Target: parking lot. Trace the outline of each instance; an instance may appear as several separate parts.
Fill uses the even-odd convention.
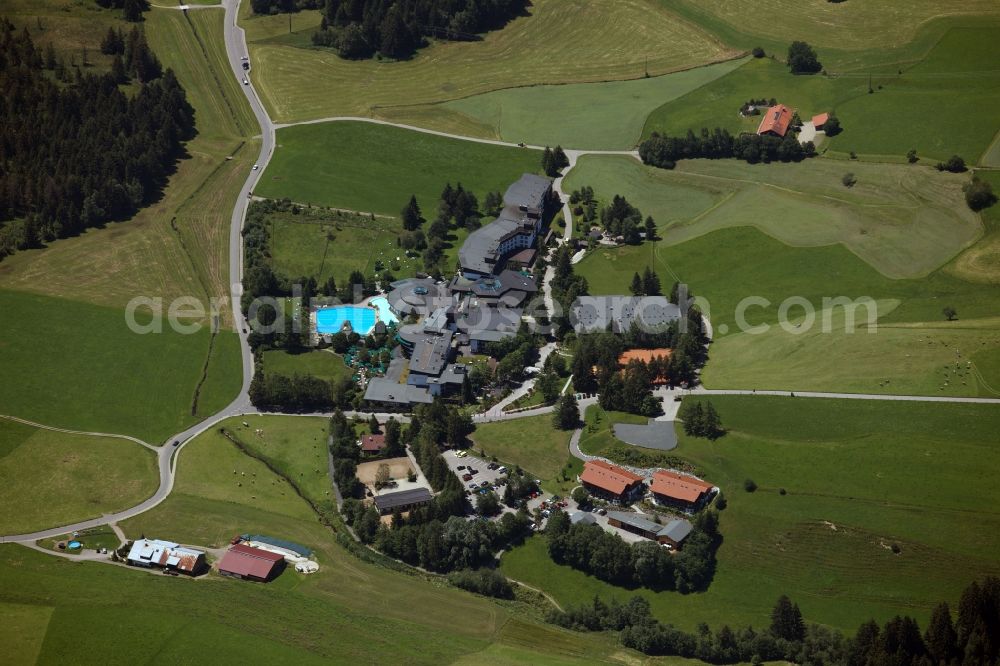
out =
[[[449,450],[444,452],[443,456],[449,467],[462,481],[464,487],[475,492],[473,487],[482,488],[484,483],[502,496],[503,486],[506,482],[506,474],[501,472],[503,466],[470,454],[464,456],[460,455],[462,451]],[[467,481],[466,476],[470,477]]]

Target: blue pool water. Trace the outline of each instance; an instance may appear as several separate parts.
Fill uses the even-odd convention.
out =
[[[388,326],[391,324],[398,324],[398,319],[390,309],[388,301],[385,297],[380,296],[371,299],[369,304],[379,309],[378,310],[378,319]]]
[[[374,328],[376,321],[376,311],[372,307],[351,305],[342,305],[318,309],[316,313],[317,332],[321,334],[334,334],[340,332],[341,328],[345,321],[350,323],[353,331],[361,335],[366,335]],[[371,305],[378,308],[378,319],[387,325],[398,322],[398,318],[391,312],[387,299],[383,297],[377,297],[370,300]]]
[[[340,332],[342,326],[345,321],[350,322],[354,332],[365,335],[374,327],[376,320],[375,311],[369,307],[349,305],[331,307],[319,309],[316,313],[317,331],[321,334],[334,334]]]

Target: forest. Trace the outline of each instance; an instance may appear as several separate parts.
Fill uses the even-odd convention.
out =
[[[194,112],[172,70],[163,70],[138,27],[116,39],[112,72],[100,75],[85,72],[78,66],[68,65],[56,56],[51,43],[39,49],[26,28],[18,32],[7,19],[0,19],[0,87],[5,92],[0,100],[0,225],[0,258],[19,249],[29,249],[113,221],[125,220],[159,198],[177,160],[184,155],[184,143],[195,135]],[[139,88],[129,97],[118,85],[132,82]]]
[[[420,48],[428,44],[427,38],[468,41],[479,39],[478,34],[503,27],[509,21],[524,12],[527,4],[524,0],[399,0],[395,2],[380,0],[326,0],[320,30],[313,35],[314,45],[335,48],[341,57],[349,59],[366,59],[378,54],[383,57],[394,59],[405,59],[410,57]],[[270,8],[293,4],[285,0],[255,0],[254,7],[266,5]]]

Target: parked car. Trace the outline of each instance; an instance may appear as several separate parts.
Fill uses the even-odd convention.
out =
[[[487,466],[488,469],[493,470],[497,469],[500,466],[496,463],[490,462]]]
[[[502,466],[497,469],[498,473],[503,474],[508,474],[508,469],[504,466]]]
[[[607,512],[604,508],[600,508],[598,511],[598,514],[602,516],[606,515],[607,513]]]
[[[460,458],[464,458],[468,455],[467,451],[463,450],[458,450],[455,455]]]
[[[468,471],[470,474],[475,475],[479,473],[479,470],[474,468],[470,468]]]
[[[467,473],[462,476],[462,480],[467,482],[471,480],[472,478],[473,477],[469,474]]]
[[[466,465],[458,465],[457,468],[458,470],[462,470],[466,469]]]
[[[474,482],[468,484],[468,488],[471,489],[477,489],[479,485]]]
[[[480,486],[483,488],[489,488],[491,484],[488,481],[484,481],[480,483]]]

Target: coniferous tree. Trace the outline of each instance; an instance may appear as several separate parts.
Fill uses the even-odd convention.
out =
[[[644,295],[653,296],[661,295],[661,286],[659,278],[656,273],[647,266],[644,271],[642,282]]]
[[[633,276],[630,287],[630,292],[635,296],[641,296],[645,294],[644,283],[642,279],[636,271]]]
[[[657,239],[657,227],[655,222],[651,216],[646,216],[644,227],[645,225],[646,241],[652,241]]]
[[[566,430],[570,430],[574,429],[578,426],[580,419],[579,408],[574,393],[568,392],[560,398],[554,416],[554,425],[557,429]]]
[[[425,221],[422,215],[417,201],[415,195],[412,195],[406,207],[402,210],[401,215],[403,228],[409,231],[413,231],[419,228],[421,224]]]
[[[805,636],[805,627],[801,612],[796,604],[792,603],[786,595],[781,595],[772,611],[771,618],[770,633],[775,637],[790,641],[802,641]]]
[[[941,602],[935,606],[932,612],[929,624],[924,635],[924,640],[929,654],[937,663],[944,664],[949,663],[958,656],[958,638],[947,603]]]

